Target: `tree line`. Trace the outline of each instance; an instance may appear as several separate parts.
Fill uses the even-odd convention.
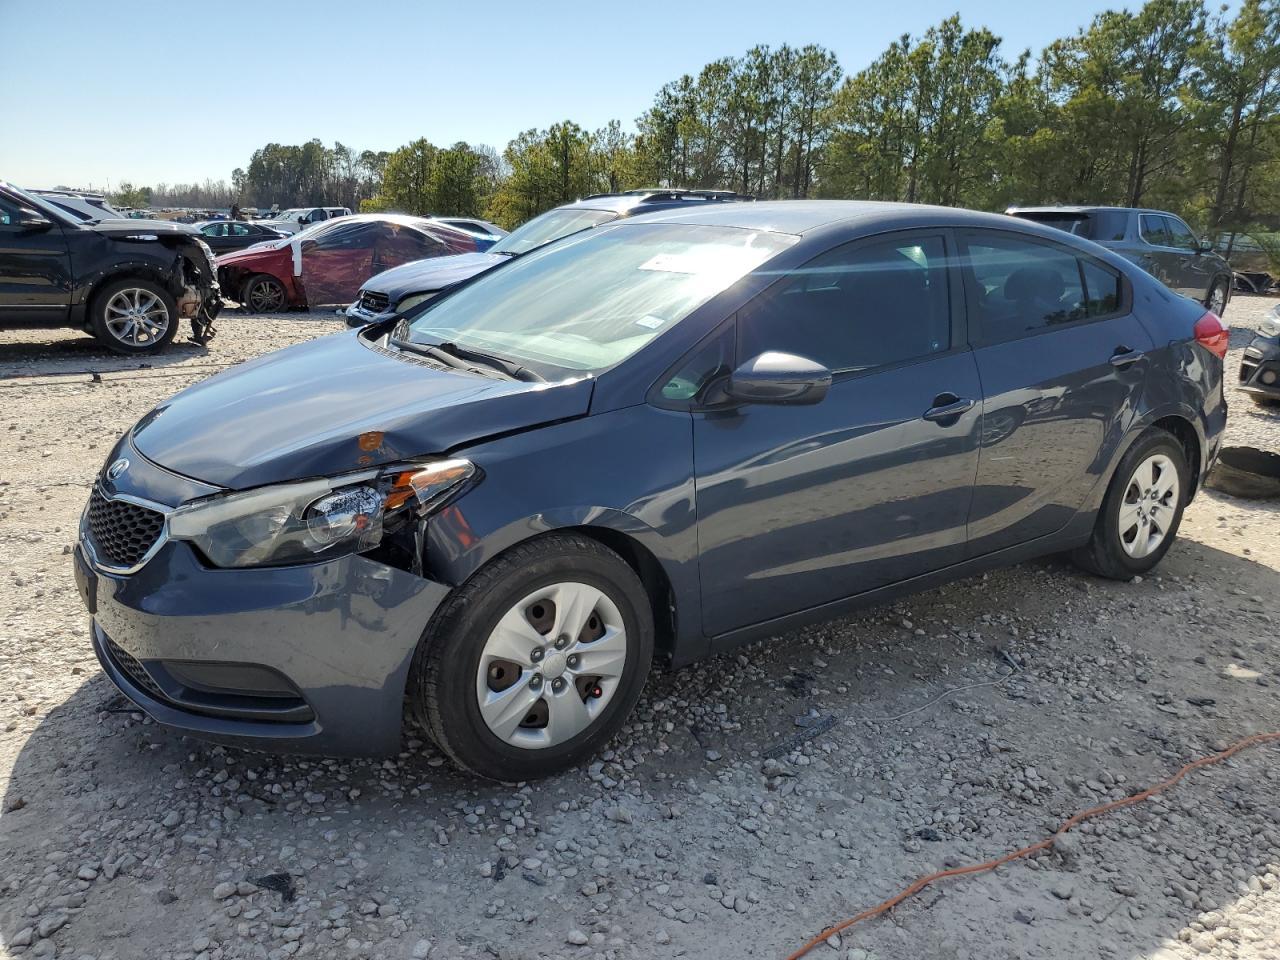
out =
[[[741,56],[721,58],[662,87],[631,133],[617,120],[593,132],[569,120],[520,133],[502,151],[462,142],[440,147],[423,138],[391,152],[359,151],[341,144],[266,145],[225,184],[205,184],[202,196],[234,199],[243,206],[343,205],[356,209],[483,217],[511,226],[556,205],[594,193],[644,187],[719,188],[766,198],[837,197],[935,203],[999,210],[1012,203],[1093,203],[1170,208],[1212,233],[1252,226],[1280,227],[1280,0],[1245,0],[1235,14],[1207,9],[1203,0],[1148,0],[1140,9],[1102,12],[1073,36],[1056,40],[1037,55],[1025,50],[1007,59],[999,35],[951,16],[919,36],[902,35],[868,66],[847,77],[833,54],[820,46],[756,46]],[[150,195],[171,198],[191,190],[160,185]]]

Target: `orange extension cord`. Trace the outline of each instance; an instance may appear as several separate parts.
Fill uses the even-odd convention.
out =
[[[986,862],[932,873],[917,880],[895,896],[823,931],[789,956],[786,960],[798,960],[833,935],[887,911],[913,896],[936,881],[951,877],[987,872],[1013,860],[1050,848],[1056,838],[1083,822],[1110,811],[1140,803],[1174,786],[1193,770],[1221,762],[1244,750],[1271,742],[1280,741],[1280,731],[1254,735],[1237,741],[1221,752],[1200,758],[1184,766],[1172,777],[1135,795],[1077,813],[1067,820],[1049,838]]]

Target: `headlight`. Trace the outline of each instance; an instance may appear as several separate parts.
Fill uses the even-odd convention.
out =
[[[1269,337],[1280,336],[1280,307],[1277,307],[1263,319],[1260,325],[1259,331],[1262,336]]]
[[[434,291],[427,293],[409,296],[398,302],[397,309],[397,313],[402,313],[410,309],[435,297],[438,291]]]
[[[304,563],[371,549],[379,544],[387,527],[412,516],[425,516],[477,474],[473,463],[462,458],[391,467],[333,478],[279,485],[192,503],[176,510],[169,520],[170,537],[191,541],[217,567],[239,567]]]

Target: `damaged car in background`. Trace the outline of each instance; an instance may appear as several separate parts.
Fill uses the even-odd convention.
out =
[[[351,302],[363,283],[374,275],[409,262],[475,252],[478,244],[473,235],[427,218],[390,214],[349,215],[323,222],[291,236],[258,244],[217,258],[218,277],[226,294],[256,314]]]
[[[190,320],[193,340],[204,345],[214,336],[213,322],[222,306],[213,253],[192,227],[170,222],[129,219],[81,219],[42,198],[0,181],[0,327],[82,328],[115,352],[134,355],[155,353],[172,341],[182,320]]]

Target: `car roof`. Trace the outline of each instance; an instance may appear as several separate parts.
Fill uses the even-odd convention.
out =
[[[625,222],[663,222],[732,227],[798,235],[803,235],[834,224],[858,225],[868,230],[943,226],[1005,228],[1015,226],[1021,230],[1036,225],[1003,215],[948,207],[893,202],[842,200],[779,200],[748,203],[709,204],[705,206],[685,206],[666,211],[657,211],[630,218]]]
[[[1170,211],[1148,208],[1125,207],[1106,205],[1043,205],[1039,206],[1012,206],[1006,209],[1010,215],[1021,213],[1049,214],[1056,213],[1077,213],[1081,214],[1107,212],[1129,213],[1131,212],[1178,216]]]

